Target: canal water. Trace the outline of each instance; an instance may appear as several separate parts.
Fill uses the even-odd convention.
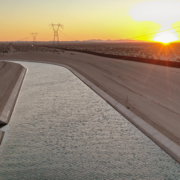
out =
[[[6,134],[0,149],[0,180],[48,180],[85,179],[89,180],[94,179],[130,179],[156,180],[159,179],[176,180],[180,179],[180,165],[176,162],[143,134],[130,123],[121,115],[76,77],[66,69],[59,66],[36,63],[21,62],[22,65],[28,68],[26,76],[13,113],[10,122],[8,126],[4,128]]]

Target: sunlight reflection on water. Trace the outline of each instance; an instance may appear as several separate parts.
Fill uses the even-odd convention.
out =
[[[166,179],[178,179],[180,176],[180,165],[177,163],[150,140],[132,125],[128,121],[66,69],[58,66],[33,63],[20,63],[29,69],[28,70],[15,108],[0,151],[0,179],[4,180],[11,179],[69,179]]]

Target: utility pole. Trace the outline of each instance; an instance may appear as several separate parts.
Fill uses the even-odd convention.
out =
[[[31,33],[31,34],[33,37],[33,47],[36,43],[36,37],[37,33]]]
[[[53,45],[55,45],[56,41],[59,46],[59,33],[58,35],[60,27],[62,29],[64,29],[64,26],[63,25],[59,23],[60,24],[52,24],[54,23],[50,24],[50,25],[52,28],[54,32]]]

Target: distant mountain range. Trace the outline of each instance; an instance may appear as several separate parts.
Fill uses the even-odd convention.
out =
[[[73,41],[61,41],[62,43],[67,42],[72,42],[70,43],[75,42],[73,43],[78,42],[76,43],[81,42],[93,42],[91,43],[96,42],[107,42],[111,43],[112,41],[112,43],[127,42],[145,42],[143,41],[132,40],[126,39],[113,40],[107,39],[108,40],[94,39],[88,39],[90,40],[86,40],[80,41],[79,40]]]
[[[86,42],[138,42],[134,40],[124,39],[114,40],[106,39],[108,40],[95,39],[91,39],[89,40],[83,40]],[[141,42],[142,42],[142,41],[141,40]]]
[[[90,40],[85,40],[81,41],[77,40],[73,41],[61,41],[58,43],[63,44],[67,44],[82,43],[139,43],[137,42],[141,43],[146,41],[140,41],[134,40],[124,39],[114,40],[106,39],[108,40],[94,39],[88,39]],[[9,42],[16,43],[30,43],[30,44],[34,42],[31,41],[3,41],[5,42],[0,42],[1,43],[11,43]],[[40,43],[46,44],[53,43],[53,41],[36,41],[37,44],[42,44]]]

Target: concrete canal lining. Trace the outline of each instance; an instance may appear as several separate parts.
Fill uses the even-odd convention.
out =
[[[3,111],[0,116],[0,124],[8,124],[9,121],[13,110],[14,108],[15,103],[19,93],[26,71],[26,67],[25,69],[24,67],[20,75],[12,92],[3,110]]]
[[[66,68],[70,71],[82,81],[87,85],[94,91],[98,94],[107,102],[125,117],[134,125],[147,136],[154,142],[162,149],[174,159],[178,162],[180,163],[180,147],[171,140],[158,131],[153,127],[147,123],[142,119],[135,114],[124,106],[110,96],[105,92],[101,90],[98,86],[94,84],[86,78],[80,74],[72,68],[66,65],[58,63],[54,63],[43,61],[34,61],[32,60],[28,61],[24,60],[27,62],[30,62],[43,63],[56,65],[61,66]]]
[[[180,163],[180,146],[179,146],[172,141],[147,123],[142,119],[129,110],[124,106],[111,97],[105,92],[91,82],[80,74],[70,67],[62,64],[60,65],[59,63],[59,65],[64,67],[68,69],[69,70],[94,91],[98,94],[107,102],[119,112],[126,118],[142,132],[154,142],[162,149],[174,159],[179,163]]]
[[[16,101],[24,79],[26,72],[27,69],[23,67],[20,65],[14,64],[16,63],[3,62],[5,65],[4,64],[1,70],[3,71],[3,72],[1,80],[1,87],[2,98],[6,96],[8,96],[5,101],[4,102],[1,98],[1,102],[0,105],[3,110],[2,111],[0,114],[0,127],[1,127],[8,124],[11,117]],[[4,133],[1,129],[0,132],[0,145],[2,141],[3,139]],[[4,66],[9,63],[10,64],[9,68],[5,71],[2,70]],[[7,95],[7,91],[9,90],[12,89],[11,94],[10,92],[9,96]],[[20,75],[18,77],[19,71],[21,71]],[[15,84],[14,86],[14,81],[16,81]],[[12,71],[12,73],[10,72],[8,71]],[[15,67],[17,68],[14,68]]]
[[[2,141],[3,140],[4,132],[0,130],[0,146]]]

